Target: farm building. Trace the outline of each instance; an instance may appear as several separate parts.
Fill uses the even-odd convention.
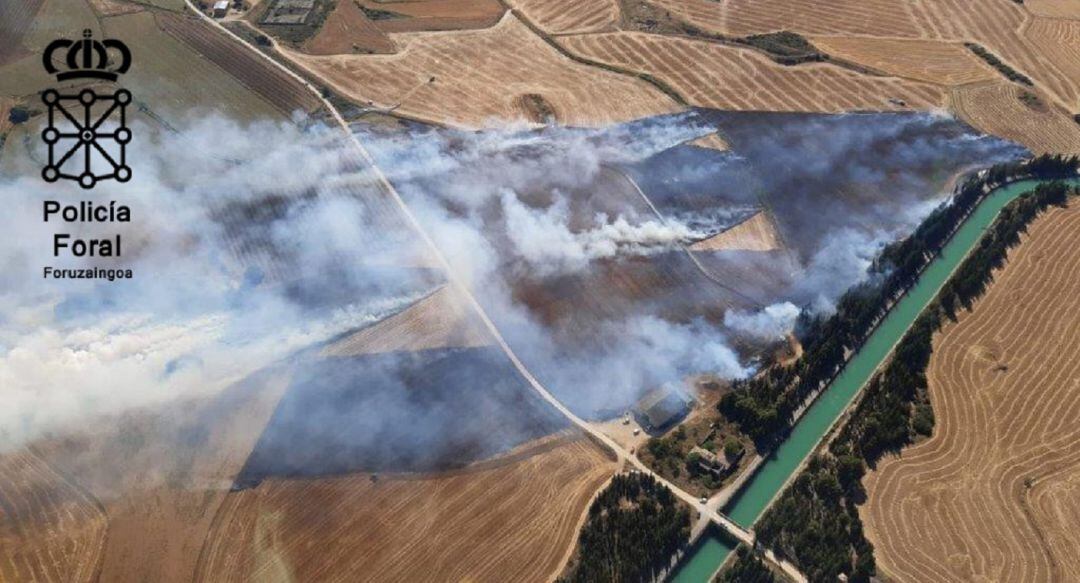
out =
[[[229,6],[229,2],[226,0],[220,0],[213,5],[213,16],[217,18],[222,18],[226,16],[228,11]]]
[[[699,446],[694,446],[690,452],[692,456],[696,454],[698,468],[704,472],[710,473],[717,478],[722,478],[731,472],[743,455],[743,451],[741,449],[738,454],[731,456],[724,454],[719,455]]]
[[[674,424],[688,413],[691,401],[690,397],[680,390],[668,385],[647,392],[636,405],[636,415],[641,426],[649,432],[659,432]]]

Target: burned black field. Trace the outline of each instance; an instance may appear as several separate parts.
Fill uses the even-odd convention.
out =
[[[358,357],[313,360],[301,366],[237,478],[236,488],[252,487],[267,477],[313,477],[339,475],[355,472],[425,472],[458,467],[496,455],[522,443],[565,428],[568,422],[534,393],[497,348],[460,348],[378,354]]]

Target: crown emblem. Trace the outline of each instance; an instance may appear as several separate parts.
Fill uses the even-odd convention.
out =
[[[116,39],[94,40],[90,29],[85,29],[81,40],[58,39],[50,43],[46,48],[43,55],[43,64],[48,73],[56,75],[57,82],[75,79],[93,79],[116,81],[119,75],[127,72],[131,63],[131,53],[127,46]],[[57,62],[67,66],[65,71],[57,67]],[[58,57],[56,52],[66,49],[66,53]]]

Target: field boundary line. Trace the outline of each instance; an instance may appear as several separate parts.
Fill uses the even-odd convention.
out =
[[[274,59],[197,9],[191,0],[184,0],[189,9],[216,28],[283,71],[314,93],[347,136],[348,140],[374,174],[377,181],[393,199],[409,224],[429,248],[437,262],[445,271],[449,283],[460,291],[519,373],[540,396],[575,425],[598,440],[615,453],[619,460],[629,460],[638,470],[650,475],[679,497],[731,533],[735,538],[751,547],[755,547],[753,534],[719,513],[701,506],[693,496],[654,472],[636,457],[625,450],[611,438],[576,415],[543,386],[525,366],[507,342],[471,291],[457,275],[434,241],[422,227],[418,220],[343,118],[340,113],[313,84]],[[767,549],[764,554],[797,581],[807,581],[806,577],[791,563],[780,560]],[[306,71],[303,66],[290,59],[292,63]]]

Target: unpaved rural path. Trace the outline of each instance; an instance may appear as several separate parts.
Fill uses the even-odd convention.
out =
[[[506,341],[469,288],[457,274],[434,241],[422,226],[395,188],[381,171],[370,154],[360,142],[338,110],[328,101],[316,87],[302,77],[229,30],[194,6],[192,0],[185,0],[187,7],[222,32],[285,72],[311,91],[333,117],[347,137],[350,143],[373,172],[377,180],[398,206],[408,223],[429,249],[433,257],[446,274],[449,284],[459,291],[481,320],[499,346],[520,374],[541,397],[579,428],[616,453],[619,462],[627,461],[640,471],[649,475],[667,487],[681,499],[720,526],[732,536],[750,547],[754,548],[754,535],[718,512],[702,504],[692,495],[655,473],[635,456],[624,449],[607,435],[579,417],[563,404],[533,376]],[[800,582],[806,581],[806,577],[793,565],[776,557],[771,551],[765,550],[765,556],[784,570],[787,575]],[[305,71],[302,65],[290,59],[291,63]],[[287,55],[279,51],[288,60]]]

